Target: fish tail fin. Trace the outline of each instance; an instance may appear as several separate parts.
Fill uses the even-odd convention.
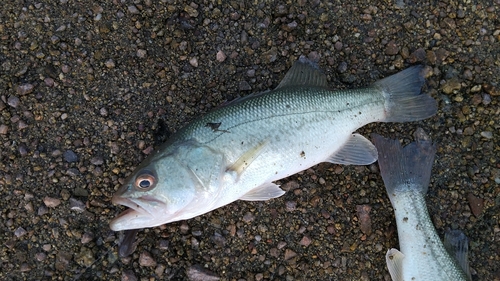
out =
[[[398,140],[385,139],[381,136],[376,134],[372,134],[373,141],[378,153],[378,161],[382,177],[388,194],[393,194],[394,192],[401,191],[415,190],[423,194],[427,193],[433,163],[436,150],[436,147],[422,129],[420,128],[415,131],[415,141],[403,148]]]
[[[381,90],[386,99],[385,106],[385,114],[384,122],[405,122],[422,120],[430,117],[436,114],[437,110],[437,102],[430,96],[420,92],[425,80],[422,74],[423,66],[414,66],[376,82],[373,86]]]

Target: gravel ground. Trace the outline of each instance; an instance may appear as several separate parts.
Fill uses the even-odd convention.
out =
[[[141,231],[137,248],[130,257],[120,258],[116,249],[121,235],[110,230],[107,222],[122,210],[109,201],[126,176],[162,140],[195,117],[227,101],[277,86],[287,69],[301,54],[317,60],[334,88],[360,87],[414,64],[424,64],[428,73],[427,91],[440,102],[437,116],[420,122],[400,124],[370,124],[359,131],[367,136],[372,132],[409,142],[416,127],[423,127],[439,145],[428,197],[428,208],[440,236],[448,229],[462,229],[470,238],[470,259],[474,280],[500,280],[500,81],[500,0],[420,1],[391,0],[363,1],[269,1],[211,1],[185,2],[172,0],[100,1],[5,1],[0,12],[0,243],[0,280],[202,280],[390,280],[384,258],[387,248],[399,246],[393,212],[376,164],[368,166],[346,166],[322,164],[280,182],[288,192],[280,198],[264,202],[237,202],[193,219]]]

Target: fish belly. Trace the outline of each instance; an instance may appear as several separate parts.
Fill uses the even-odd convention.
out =
[[[214,149],[218,149],[224,153],[228,163],[234,163],[243,155],[257,146],[262,147],[255,159],[248,165],[235,182],[235,186],[230,187],[232,195],[227,198],[237,197],[252,189],[267,183],[281,179],[299,172],[326,160],[343,146],[356,129],[368,123],[384,120],[384,99],[380,93],[372,89],[363,91],[358,90],[332,95],[330,91],[318,94],[316,101],[313,96],[305,99],[278,96],[271,105],[255,105],[259,107],[250,110],[246,107],[236,108],[239,112],[222,117],[218,116],[208,116],[207,119],[214,123],[220,124],[219,131],[211,132],[206,129],[202,137],[197,141]]]
[[[455,263],[448,254],[435,230],[427,210],[425,200],[421,193],[417,192],[402,192],[393,195],[391,199],[395,213],[400,246],[400,250],[404,256],[402,267],[403,280],[412,280],[416,281],[433,280],[464,280],[463,276]]]

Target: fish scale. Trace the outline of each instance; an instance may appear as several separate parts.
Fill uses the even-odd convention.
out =
[[[366,88],[336,91],[328,88],[326,77],[312,62],[302,57],[292,66],[276,89],[247,97],[232,102],[200,117],[179,131],[140,164],[126,180],[124,185],[113,197],[112,202],[130,207],[110,222],[111,229],[118,230],[151,227],[200,215],[237,200],[266,200],[281,196],[284,192],[273,182],[306,169],[321,162],[344,164],[367,165],[377,160],[377,150],[367,138],[353,132],[363,125],[374,122],[401,122],[421,120],[434,115],[437,109],[435,100],[420,91],[424,82],[421,66],[412,67],[381,80]]]
[[[406,257],[411,257],[406,266],[403,280],[466,280],[464,274],[456,264],[456,261],[451,258],[445,248],[435,230],[428,212],[424,196],[420,192],[408,191],[403,193],[398,193],[392,196],[391,200],[395,213],[398,226],[398,233],[400,244],[400,250]],[[416,279],[412,279],[412,277],[419,277]]]
[[[396,219],[400,250],[390,249],[386,254],[386,260],[390,275],[393,281],[425,281],[429,280],[442,281],[470,281],[471,277],[467,257],[468,245],[467,238],[460,230],[448,231],[443,245],[433,225],[426,206],[425,197],[429,186],[432,167],[436,151],[436,147],[420,127],[415,133],[416,141],[403,148],[398,140],[392,140],[386,139],[376,134],[372,134],[372,138],[378,151],[379,157],[378,162],[387,193],[393,207]]]

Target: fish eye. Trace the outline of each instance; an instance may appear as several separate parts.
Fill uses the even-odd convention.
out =
[[[137,189],[145,191],[145,190],[149,190],[155,187],[157,180],[154,174],[148,170],[144,170],[136,177],[135,182],[135,186]]]

